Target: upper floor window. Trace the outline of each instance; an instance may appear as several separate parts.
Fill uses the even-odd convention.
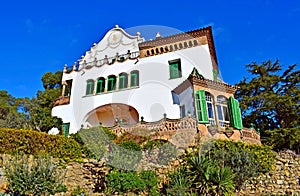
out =
[[[181,71],[181,63],[180,59],[175,59],[177,60],[173,60],[169,61],[169,67],[170,75],[170,79],[180,78],[182,76]]]
[[[119,75],[119,89],[123,89],[128,87],[128,77],[127,73],[122,73],[120,74]]]
[[[134,87],[139,86],[139,71],[135,70],[133,71],[131,71],[130,76],[130,83],[131,87]]]
[[[116,84],[116,76],[112,75],[110,75],[109,77],[108,75],[107,90],[107,91],[111,91],[115,90]]]
[[[226,97],[224,96],[218,96],[217,99],[217,107],[218,117],[219,123],[221,127],[225,127],[229,126],[229,118],[228,107],[227,103],[228,101]]]
[[[89,80],[87,81],[86,90],[86,95],[90,95],[94,93],[94,81],[93,80]]]
[[[97,84],[96,93],[100,93],[104,92],[105,86],[105,78],[101,77],[97,80]]]

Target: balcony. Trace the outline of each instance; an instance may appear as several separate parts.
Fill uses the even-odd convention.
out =
[[[54,106],[55,108],[55,106],[66,105],[70,103],[70,96],[63,96],[59,97],[56,101],[55,99]]]

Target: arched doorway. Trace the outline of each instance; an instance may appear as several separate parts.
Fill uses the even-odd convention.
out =
[[[98,126],[100,122],[101,122],[103,126],[107,127],[111,127],[117,124],[115,123],[117,122],[126,125],[130,125],[135,124],[139,122],[139,115],[136,109],[131,106],[124,104],[108,104],[99,107],[93,110],[87,115],[85,119],[86,119],[84,124],[88,127],[91,127]]]

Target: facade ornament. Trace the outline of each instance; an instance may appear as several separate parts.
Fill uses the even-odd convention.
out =
[[[67,64],[65,64],[64,67],[63,72],[66,73],[67,71]]]
[[[76,71],[77,67],[76,61],[75,63],[74,61],[73,67],[73,71]]]

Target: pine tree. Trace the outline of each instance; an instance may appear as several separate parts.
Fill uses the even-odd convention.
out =
[[[240,88],[236,93],[236,98],[240,101],[240,105],[242,110],[243,122],[246,127],[253,123],[257,129],[261,131],[262,141],[268,144],[274,145],[276,150],[287,148],[295,150],[299,153],[300,151],[300,129],[299,125],[300,121],[300,111],[299,107],[300,99],[300,72],[296,64],[289,66],[285,70],[278,60],[274,62],[270,60],[260,64],[254,63],[246,65],[247,71],[253,76],[249,79],[245,78],[237,84]]]

